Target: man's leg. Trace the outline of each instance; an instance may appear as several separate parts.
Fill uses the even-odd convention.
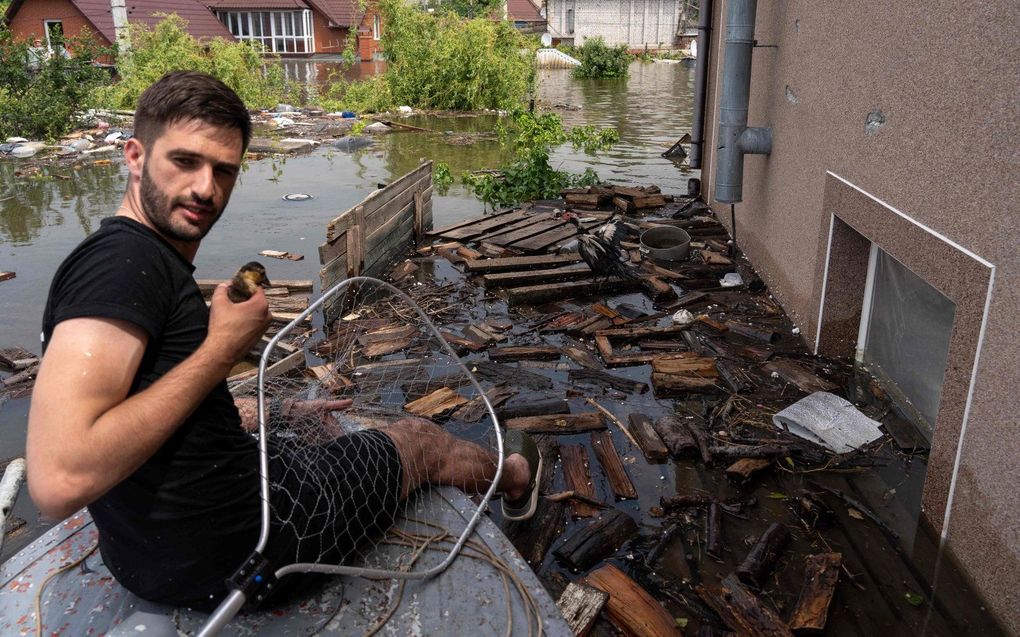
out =
[[[386,434],[395,444],[403,468],[402,499],[424,484],[432,484],[456,487],[468,493],[483,493],[490,487],[496,471],[497,456],[476,444],[458,438],[433,423],[423,419],[404,418],[378,430]],[[509,499],[514,500],[525,494],[530,480],[530,472],[527,461],[520,454],[513,454],[504,461],[503,470],[498,488]]]

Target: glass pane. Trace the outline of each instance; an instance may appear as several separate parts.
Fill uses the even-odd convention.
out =
[[[251,15],[252,21],[252,34],[254,38],[259,38],[263,35],[262,28],[262,24],[260,14],[255,13]]]
[[[937,417],[955,313],[954,303],[902,264],[883,251],[878,250],[870,315],[863,359],[881,377],[886,378],[933,428]]]
[[[295,43],[295,52],[302,53],[306,52],[305,47],[305,43],[304,39],[298,39]]]

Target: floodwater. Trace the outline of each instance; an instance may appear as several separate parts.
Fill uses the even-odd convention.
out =
[[[374,145],[350,154],[324,147],[308,155],[248,162],[222,220],[204,242],[196,260],[196,278],[226,278],[265,248],[304,255],[302,262],[265,260],[272,279],[312,279],[318,283],[317,247],[324,238],[326,223],[378,187],[415,167],[423,157],[448,163],[456,178],[465,171],[497,167],[505,157],[494,139],[474,140],[492,131],[495,114],[475,117],[413,117],[401,121],[444,133],[436,136],[403,131],[377,139]],[[860,555],[875,554],[851,585],[865,589],[852,605],[836,596],[829,634],[868,635],[890,631],[901,634],[993,634],[997,631],[950,564],[942,564],[936,613],[903,603],[905,593],[921,593],[934,568],[938,541],[916,523],[926,459],[892,457],[865,478],[835,486],[870,504],[902,539],[896,554],[874,529],[840,538]],[[41,315],[51,277],[64,256],[118,206],[126,181],[126,172],[119,162],[79,169],[51,168],[52,180],[15,176],[22,163],[0,161],[0,271],[16,271],[17,278],[0,283],[3,333],[0,347],[19,345],[38,353]],[[659,155],[690,129],[694,71],[680,64],[635,64],[628,80],[584,81],[571,78],[566,70],[540,71],[538,96],[540,105],[560,113],[566,125],[614,126],[622,141],[610,151],[591,157],[564,147],[553,153],[553,166],[578,172],[591,167],[605,180],[631,184],[656,184],[668,193],[685,194],[690,174]],[[682,492],[696,489],[727,490],[693,463],[679,463],[641,472],[635,478],[639,491],[656,496],[624,507],[647,510],[667,484]],[[23,455],[28,399],[15,397],[0,405],[0,460]],[[445,195],[434,197],[434,222],[438,227],[480,213],[483,207],[457,181]],[[24,490],[12,514],[28,521],[28,531],[6,542],[0,559],[5,559],[47,529]],[[690,578],[682,549],[674,547],[661,554],[660,572]],[[781,514],[784,502],[763,498],[752,515],[759,521]],[[321,65],[298,65],[288,72],[301,79],[323,79],[330,67]],[[761,487],[774,493],[795,492],[794,479],[778,474]],[[643,583],[665,596],[677,594],[664,580],[649,579]],[[734,551],[744,553],[742,530],[730,531]],[[290,192],[313,195],[308,201],[288,202],[281,198]],[[645,519],[642,534],[654,533],[661,521]],[[824,552],[825,548],[800,546],[796,552]],[[795,596],[800,581],[786,583]]]

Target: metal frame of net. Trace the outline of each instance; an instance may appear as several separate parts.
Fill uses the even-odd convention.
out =
[[[464,547],[496,491],[503,467],[503,442],[494,408],[482,386],[449,345],[431,319],[409,295],[390,284],[370,277],[350,277],[329,289],[273,337],[262,353],[257,376],[258,443],[261,480],[261,533],[251,560],[235,576],[233,590],[205,624],[199,635],[216,635],[243,605],[268,564],[274,579],[293,573],[325,573],[373,578],[428,579],[446,570]],[[454,438],[472,443],[468,452],[491,459],[495,474],[477,478],[484,488],[470,489],[473,476],[464,476],[476,506],[459,534],[442,527],[440,507],[450,507],[428,493],[435,476],[426,474],[419,489],[404,501],[391,491],[401,483],[392,476],[393,452],[387,460],[378,434],[368,433],[410,416],[423,417],[439,425],[435,441],[421,440],[421,448],[445,455]],[[273,354],[285,337],[307,328],[307,318],[324,306],[340,317],[331,325],[322,326],[327,337],[313,348],[324,361],[314,377],[267,376]],[[293,414],[297,407],[325,400],[352,400],[345,409]],[[289,404],[292,412],[283,424],[273,420],[281,404]],[[401,476],[415,458],[401,457]],[[416,471],[431,471],[424,462]]]

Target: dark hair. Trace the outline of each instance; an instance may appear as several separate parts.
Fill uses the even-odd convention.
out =
[[[214,126],[234,128],[242,133],[242,151],[246,149],[251,137],[251,121],[247,108],[234,91],[215,77],[204,73],[192,71],[176,71],[168,73],[151,85],[141,94],[135,114],[135,124],[134,135],[144,144],[149,145],[161,135],[168,126],[182,121],[197,120]]]

